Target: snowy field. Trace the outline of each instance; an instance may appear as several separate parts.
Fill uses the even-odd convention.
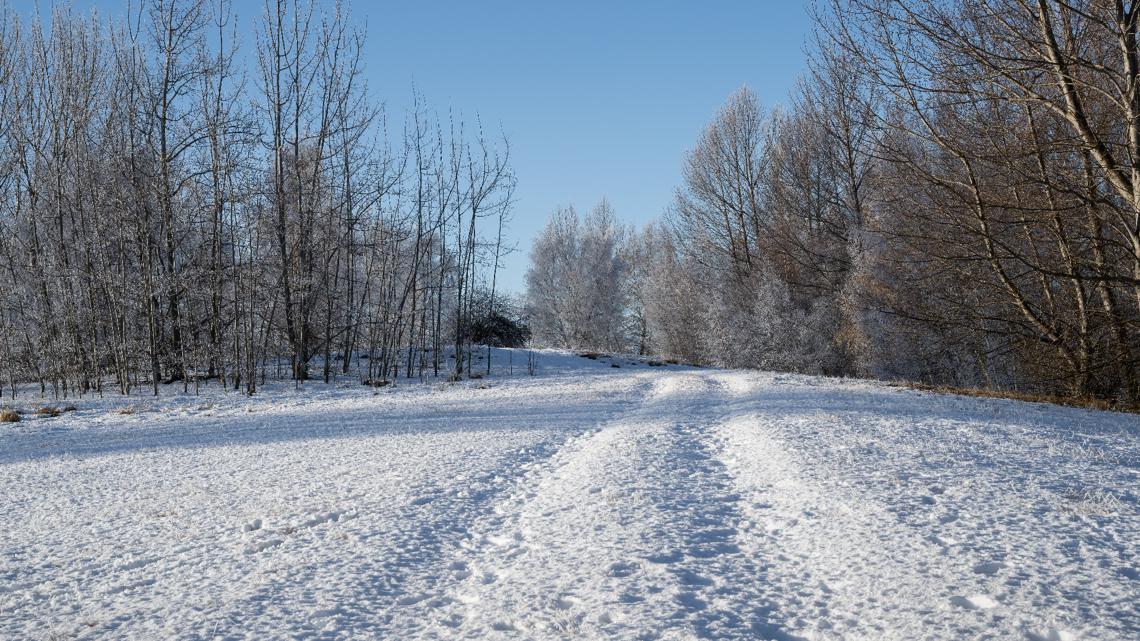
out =
[[[543,352],[538,376],[526,376],[515,354],[515,374],[457,384],[407,384],[374,392],[358,385],[290,387],[248,398],[211,391],[198,398],[80,400],[75,413],[0,425],[0,639],[555,639],[921,639],[1134,640],[1140,638],[1140,417],[1006,401],[942,396],[868,383],[760,373],[635,365]]]

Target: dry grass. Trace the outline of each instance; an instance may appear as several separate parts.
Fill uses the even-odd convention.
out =
[[[15,423],[21,420],[20,414],[14,410],[9,408],[0,408],[0,423]]]
[[[60,409],[54,406],[41,406],[35,410],[34,414],[41,416],[54,418],[60,416],[62,412]]]
[[[136,410],[135,410],[134,406],[128,405],[119,408],[115,410],[115,413],[121,415],[130,415],[134,414]]]
[[[1043,394],[1016,391],[978,388],[963,388],[941,385],[932,385],[920,383],[898,383],[897,386],[941,394],[950,394],[973,397],[1016,400],[1026,402],[1043,403],[1080,408],[1131,413],[1140,413],[1140,405],[1130,404],[1115,400],[1087,397],[1065,397]]]

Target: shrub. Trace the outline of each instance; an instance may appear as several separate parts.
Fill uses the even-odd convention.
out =
[[[42,416],[54,418],[60,416],[62,412],[59,408],[52,406],[43,406],[35,409],[35,414]]]
[[[486,345],[493,347],[516,348],[523,347],[529,339],[531,334],[530,330],[522,320],[510,317],[497,311],[493,311],[472,319],[468,332],[471,339],[474,343]]]
[[[0,423],[15,423],[21,420],[20,414],[14,410],[9,408],[2,408],[0,411]]]
[[[1018,400],[1016,401],[1042,403],[1106,411],[1115,411],[1127,413],[1140,413],[1140,403],[1131,403],[1123,401],[1085,396],[1062,397],[1046,394],[1011,390],[933,385],[923,383],[903,382],[887,383],[896,387],[906,387],[921,391],[942,394],[950,394],[973,397]]]

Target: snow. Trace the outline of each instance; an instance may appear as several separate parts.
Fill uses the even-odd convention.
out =
[[[200,397],[82,399],[73,413],[0,426],[0,638],[368,639],[597,638],[676,639],[1135,639],[1140,620],[1140,417],[1018,402],[936,395],[868,382],[641,364],[542,351],[538,377],[521,369],[459,384],[405,384],[376,391],[356,385],[273,386],[253,399],[209,389]]]

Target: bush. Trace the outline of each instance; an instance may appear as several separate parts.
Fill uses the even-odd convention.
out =
[[[1002,389],[961,387],[900,381],[887,384],[896,387],[905,387],[921,391],[942,394],[951,394],[972,397],[1015,400],[1024,402],[1041,403],[1106,411],[1140,414],[1140,403],[1131,403],[1115,399],[1107,399],[1088,396],[1068,396],[1064,397],[1046,394]]]
[[[42,406],[35,410],[35,414],[42,416],[54,418],[60,416],[62,412],[59,408],[52,406]]]
[[[21,420],[20,414],[14,410],[9,408],[0,409],[0,423],[15,423]]]
[[[531,332],[524,322],[516,318],[511,318],[497,311],[493,311],[472,320],[470,327],[470,335],[472,342],[493,347],[514,348],[519,348],[524,346],[531,336]]]

